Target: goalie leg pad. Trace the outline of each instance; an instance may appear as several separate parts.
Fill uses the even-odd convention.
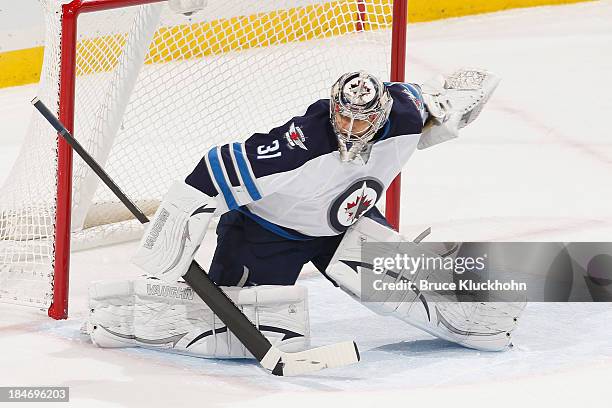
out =
[[[170,284],[156,279],[142,279],[130,281],[110,282],[96,282],[91,285],[89,291],[90,312],[86,326],[86,331],[97,346],[106,348],[113,347],[142,347],[152,349],[161,349],[182,354],[213,358],[252,358],[250,353],[225,325],[192,290],[189,286],[183,283]],[[272,344],[287,352],[301,351],[309,346],[310,338],[306,288],[298,286],[259,286],[246,288],[222,287],[224,291],[245,314],[264,334]]]
[[[175,282],[185,274],[207,231],[208,225],[216,209],[216,199],[209,196],[183,182],[175,182],[168,191],[147,228],[136,253],[132,258],[132,262],[144,270],[147,274],[164,280],[171,283]]]
[[[383,283],[396,283],[400,281],[439,280],[439,276],[432,277],[422,268],[412,274],[403,270],[375,274],[371,265],[367,265],[362,258],[362,242],[389,243],[379,247],[385,255],[398,254],[398,243],[409,241],[398,233],[367,218],[363,218],[347,231],[328,268],[327,275],[332,279],[346,292],[370,309],[381,315],[390,315],[402,320],[435,336],[474,349],[494,351],[507,349],[512,343],[511,334],[525,305],[524,301],[510,302],[457,302],[431,291],[424,293],[417,289],[393,290],[378,292],[373,297],[374,289],[370,287],[362,287],[362,282],[372,282],[376,279],[381,279]],[[452,243],[413,243],[415,259],[424,255],[436,257],[456,255],[457,246]],[[444,278],[449,282],[453,281],[452,271]],[[377,301],[361,301],[374,299]]]

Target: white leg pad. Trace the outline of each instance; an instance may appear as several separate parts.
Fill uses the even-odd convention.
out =
[[[381,315],[391,315],[440,338],[471,348],[490,351],[505,350],[512,344],[511,334],[517,325],[518,318],[525,306],[525,302],[454,302],[431,291],[425,293],[407,289],[405,290],[388,292],[388,298],[375,302],[362,302],[368,308]],[[398,233],[369,219],[364,217],[347,231],[334,256],[326,272],[343,290],[361,302],[362,298],[362,274],[371,274],[375,273],[369,267],[362,265],[361,245],[365,242],[389,243],[389,253],[396,253],[398,242],[409,242]],[[421,243],[415,257],[427,252],[435,256],[446,252],[450,246],[445,243]],[[399,276],[382,276],[383,282],[396,282],[402,279],[414,281],[427,278],[420,269],[415,275]],[[452,281],[453,277],[449,275],[447,280]]]
[[[215,358],[252,358],[250,353],[225,325],[192,290],[189,286],[183,283],[170,284],[156,279],[137,280],[113,282],[94,282],[89,290],[90,314],[85,328],[95,345],[101,347],[140,347],[165,350],[182,354]],[[299,351],[308,347],[310,342],[309,320],[306,288],[298,286],[259,286],[246,288],[222,287],[224,291],[255,325],[259,328],[272,344],[287,352]]]

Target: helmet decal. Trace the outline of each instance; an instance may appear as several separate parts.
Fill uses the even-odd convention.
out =
[[[389,116],[393,101],[388,91],[382,82],[372,75],[362,71],[345,73],[332,86],[330,102],[330,120],[338,141],[341,161],[351,161],[359,156],[367,158],[372,140],[377,132],[386,122]]]

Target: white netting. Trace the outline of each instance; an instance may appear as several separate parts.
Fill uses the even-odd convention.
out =
[[[330,85],[345,71],[365,69],[388,81],[390,56],[391,0],[291,1],[276,0],[233,2],[209,0],[205,9],[189,17],[173,14],[164,3],[85,14],[79,17],[74,136],[91,152],[120,187],[149,214],[155,210],[158,201],[173,180],[184,178],[211,145],[244,139],[255,132],[264,132],[303,112],[316,99],[328,97]],[[54,131],[39,116],[34,114],[29,132],[17,162],[0,194],[0,299],[45,307],[49,305],[52,291],[56,176],[56,141]],[[110,243],[139,236],[141,228],[106,187],[102,185],[79,158],[75,158],[73,174],[73,249]],[[61,7],[58,0],[43,0],[47,22],[45,59],[38,96],[54,111],[58,108]]]

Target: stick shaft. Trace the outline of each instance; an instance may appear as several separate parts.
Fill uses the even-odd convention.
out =
[[[35,107],[45,118],[71,146],[74,150],[100,178],[104,183],[142,224],[149,222],[147,217],[126,195],[113,181],[107,173],[101,167],[63,125],[39,99],[35,98],[32,103]]]

